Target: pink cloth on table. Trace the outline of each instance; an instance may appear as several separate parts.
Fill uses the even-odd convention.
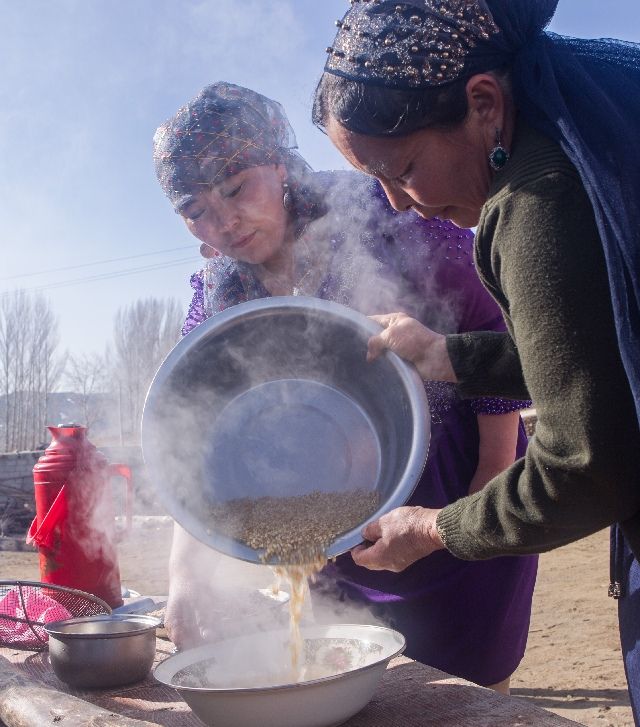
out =
[[[12,631],[11,640],[15,643],[24,643],[33,641],[34,635],[30,626],[25,623],[3,619],[3,615],[21,619],[27,619],[33,623],[42,625],[55,621],[71,618],[72,614],[58,602],[54,599],[42,593],[24,592],[24,607],[17,588],[7,593],[5,597],[0,600],[0,621],[4,621],[1,628],[6,638],[8,628]]]

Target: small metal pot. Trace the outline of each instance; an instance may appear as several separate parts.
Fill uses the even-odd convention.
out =
[[[154,660],[156,645],[156,629],[161,623],[159,619],[150,616],[129,614],[111,614],[69,619],[50,623],[45,626],[49,639],[49,652],[51,665],[57,677],[73,687],[90,688],[107,688],[129,684],[144,679],[150,671]]]

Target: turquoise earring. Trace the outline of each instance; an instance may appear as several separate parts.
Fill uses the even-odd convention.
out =
[[[489,155],[489,164],[494,171],[499,171],[506,165],[510,157],[509,152],[502,146],[501,137],[501,130],[496,129],[495,145]]]

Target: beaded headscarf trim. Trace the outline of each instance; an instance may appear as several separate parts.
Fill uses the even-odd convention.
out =
[[[335,21],[339,30],[332,46],[327,49],[328,57],[325,67],[326,72],[358,81],[367,81],[388,87],[409,89],[443,85],[459,78],[463,73],[468,55],[479,43],[500,32],[484,0],[406,0],[402,2],[390,2],[386,0],[350,0],[351,7],[342,20]]]

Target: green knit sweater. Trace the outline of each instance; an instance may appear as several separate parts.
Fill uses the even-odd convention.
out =
[[[462,396],[499,395],[532,399],[537,411],[536,431],[525,457],[487,484],[482,491],[443,508],[436,522],[449,550],[460,558],[474,560],[502,555],[542,552],[590,534],[618,520],[637,557],[640,553],[640,433],[631,394],[618,351],[604,258],[591,206],[576,169],[555,143],[520,123],[516,131],[511,160],[495,179],[480,219],[476,240],[476,265],[483,282],[503,309],[509,334],[477,333],[448,336],[447,345]]]

